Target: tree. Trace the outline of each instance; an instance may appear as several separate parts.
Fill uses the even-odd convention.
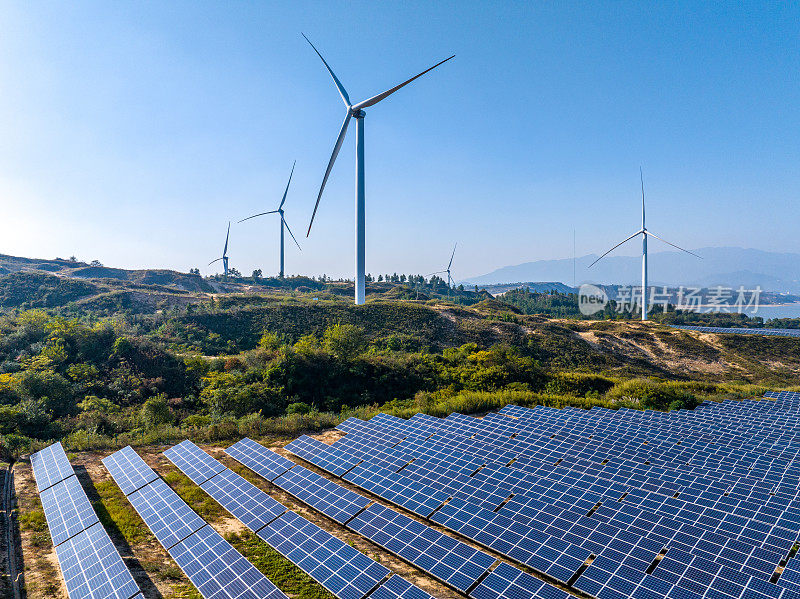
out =
[[[102,267],[103,265],[100,261],[95,259],[91,261],[90,266],[95,267]]]
[[[323,336],[323,344],[326,350],[338,358],[347,361],[354,359],[363,352],[366,346],[366,338],[363,329],[351,324],[335,324],[326,329]]]
[[[230,267],[228,271],[228,276],[232,277],[233,278],[242,278],[242,275],[240,271],[233,267]]]
[[[252,278],[254,282],[255,282],[262,277],[262,270],[260,269],[256,269],[252,271]]]
[[[159,395],[149,398],[142,407],[140,413],[140,419],[143,425],[148,428],[154,428],[162,424],[170,423],[173,419],[173,415],[164,394]]]

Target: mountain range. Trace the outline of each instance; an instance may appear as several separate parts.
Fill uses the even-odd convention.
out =
[[[707,247],[693,250],[701,259],[676,251],[649,252],[649,285],[679,287],[710,287],[721,285],[736,288],[740,286],[750,289],[760,286],[764,291],[800,294],[800,253],[780,253],[734,247]],[[488,273],[460,281],[467,285],[506,284],[529,281],[557,281],[573,284],[573,258],[541,260],[503,267]],[[598,256],[591,254],[575,258],[575,283],[579,285],[583,283],[634,285],[641,285],[641,256],[608,256],[589,269]]]

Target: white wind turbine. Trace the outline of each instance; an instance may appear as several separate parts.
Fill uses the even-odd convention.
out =
[[[209,266],[219,261],[223,261],[224,275],[226,279],[228,275],[228,258],[227,253],[229,237],[230,227],[230,221],[229,221],[227,230],[226,239],[223,252],[222,257],[216,259],[209,263]]]
[[[297,245],[299,249],[301,249],[299,244],[290,229],[285,219],[284,214],[283,206],[286,200],[287,195],[296,163],[296,160],[293,165],[287,185],[278,209],[253,215],[239,221],[240,223],[250,219],[265,215],[276,213],[280,215],[280,269],[279,274],[280,278],[284,278],[284,227],[289,233]]]
[[[594,261],[589,267],[590,268],[615,249],[623,244],[639,235],[642,235],[642,279],[641,312],[643,321],[647,321],[647,314],[649,299],[647,296],[648,282],[648,267],[647,244],[647,237],[651,236],[677,249],[702,259],[702,257],[692,252],[663,239],[648,230],[645,223],[645,199],[642,170],[640,166],[640,174],[642,194],[642,229],[627,238],[610,249]]]
[[[451,269],[457,244],[454,244],[454,248],[452,253],[451,258],[446,269],[429,274],[428,276],[431,276],[446,273],[447,275],[447,279],[448,297],[449,297],[451,286],[452,277],[451,276]]]
[[[359,103],[352,104],[346,91],[343,86],[321,54],[303,33],[303,36],[321,59],[332,78],[346,107],[346,115],[337,139],[322,182],[312,215],[307,234],[308,237],[324,189],[330,173],[343,143],[348,126],[351,118],[355,118],[357,125],[356,154],[356,187],[355,262],[355,303],[359,305],[364,303],[365,299],[365,188],[364,165],[364,126],[365,108],[371,107],[419,77],[454,57],[454,55],[442,61],[400,84],[380,94]]]

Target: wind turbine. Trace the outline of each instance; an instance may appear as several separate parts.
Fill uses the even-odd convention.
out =
[[[365,187],[364,164],[364,109],[376,104],[416,79],[454,57],[454,55],[438,63],[415,76],[384,92],[359,103],[352,104],[345,89],[321,54],[305,35],[302,34],[320,58],[331,76],[338,91],[346,107],[346,115],[338,136],[321,185],[307,232],[308,237],[326,183],[344,140],[350,119],[355,117],[357,125],[356,154],[356,194],[355,209],[356,215],[355,236],[355,303],[359,305],[365,302]]]
[[[224,275],[227,280],[228,272],[228,260],[227,253],[229,237],[230,227],[230,220],[228,226],[224,248],[222,257],[216,259],[209,263],[208,267],[216,262],[223,261]]]
[[[452,277],[451,279],[451,269],[457,244],[454,244],[454,248],[452,253],[451,258],[446,269],[432,273],[428,276],[436,275],[440,274],[447,273],[447,278],[448,296],[449,298],[451,286]]]
[[[296,163],[296,160],[293,165],[287,185],[278,209],[253,215],[237,222],[240,223],[250,219],[269,214],[278,213],[280,216],[281,221],[280,228],[280,270],[279,274],[280,278],[284,278],[284,226],[297,245],[299,249],[301,249],[299,244],[294,236],[285,220],[283,206],[286,200],[287,195]]]
[[[642,194],[642,229],[627,238],[610,249],[594,261],[589,267],[590,268],[615,249],[641,234],[642,238],[642,307],[641,311],[642,315],[642,322],[647,320],[648,299],[647,297],[648,279],[648,265],[647,246],[648,236],[651,236],[677,249],[702,259],[702,257],[692,252],[682,248],[656,235],[648,230],[645,223],[645,199],[642,168],[640,166],[640,175]]]

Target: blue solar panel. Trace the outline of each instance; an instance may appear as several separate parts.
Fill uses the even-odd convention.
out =
[[[125,565],[102,525],[97,523],[82,531],[56,547],[56,553],[63,575],[68,595],[72,599],[128,599],[139,593],[139,589],[128,569]]]
[[[243,439],[229,447],[225,450],[227,454],[267,480],[271,481],[296,465],[293,462],[248,438]]]
[[[73,475],[74,471],[69,462],[60,441],[49,446],[42,450],[31,455],[31,462],[38,489],[40,493],[55,484]]]
[[[496,561],[493,557],[425,525],[378,504],[373,504],[353,519],[348,526],[387,550],[430,573],[444,582],[465,593],[489,568]]]
[[[409,582],[405,579],[398,575],[394,575],[380,586],[370,595],[370,599],[434,599],[431,595]]]
[[[673,325],[674,328],[685,330],[689,330],[701,332],[729,334],[755,335],[770,336],[779,336],[796,337],[800,336],[800,329],[781,329],[759,328],[743,328],[721,327],[692,326],[684,325],[682,326]]]
[[[225,470],[225,466],[221,463],[209,455],[189,440],[187,440],[165,451],[164,455],[195,483],[201,485],[214,476]]]
[[[290,511],[285,514],[260,531],[258,535],[281,554],[294,563],[332,593],[341,599],[361,599],[379,584],[390,572],[389,570],[295,513]]]
[[[109,471],[117,484],[125,495],[129,495],[138,489],[157,479],[158,475],[153,471],[131,447],[127,446],[103,459],[102,462]]]
[[[162,480],[158,479],[140,489],[129,496],[129,500],[161,544],[168,549],[204,526],[205,522]]]
[[[48,523],[53,544],[57,546],[99,521],[97,516],[76,476],[72,476],[44,490],[40,495],[45,516]]]
[[[316,509],[340,524],[344,524],[364,508],[371,501],[365,497],[342,487],[301,466],[297,466],[272,481],[275,485]]]
[[[286,595],[276,587],[255,567],[209,526],[205,526],[168,550],[169,553],[205,599],[286,599]]]
[[[307,436],[303,435],[285,447],[286,450],[336,476],[341,476],[361,461],[361,459]]]
[[[570,597],[569,593],[547,584],[542,581],[507,564],[501,563],[477,586],[468,595],[475,599],[519,599],[523,598],[550,599],[564,599]]]
[[[226,470],[203,484],[201,488],[250,529],[256,532],[273,520],[285,512],[287,508],[251,483],[232,471]]]

